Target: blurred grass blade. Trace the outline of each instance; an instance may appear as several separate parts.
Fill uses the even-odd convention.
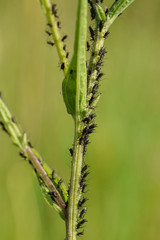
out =
[[[80,0],[78,6],[77,19],[75,37],[74,47],[74,51],[72,59],[66,76],[62,84],[62,89],[64,101],[66,105],[67,111],[70,114],[75,118],[78,115],[84,115],[84,114],[86,110],[86,102],[87,82],[86,61],[86,56],[85,49],[86,45],[87,23],[87,1],[85,0]]]

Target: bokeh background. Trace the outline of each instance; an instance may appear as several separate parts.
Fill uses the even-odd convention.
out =
[[[139,0],[129,7],[125,12],[113,25],[110,29],[111,33],[106,42],[108,53],[105,58],[104,77],[101,83],[101,92],[103,93],[97,108],[97,125],[96,134],[92,135],[86,158],[90,166],[91,173],[88,179],[89,186],[87,196],[89,200],[87,204],[89,208],[87,215],[88,222],[84,239],[105,240],[154,240],[160,239],[160,76],[160,21],[159,14],[160,4],[159,0],[145,1]],[[46,25],[45,19],[37,0],[12,0],[0,0],[0,89],[3,93],[3,98],[22,127],[27,133],[34,146],[38,149],[44,160],[64,178],[67,185],[69,179],[71,160],[68,149],[72,146],[73,138],[73,121],[66,111],[61,94],[61,85],[63,78],[63,74],[60,70],[60,65],[55,48],[47,46]],[[18,151],[6,135],[0,130],[0,238],[7,240],[46,240],[51,239],[60,240],[65,238],[64,222],[59,218],[58,214],[47,205],[43,198],[36,179],[30,166],[18,156]],[[62,35],[68,33],[67,47],[71,56],[73,45],[77,0],[57,0],[59,13],[62,24]],[[104,0],[104,5],[110,6],[112,1]]]

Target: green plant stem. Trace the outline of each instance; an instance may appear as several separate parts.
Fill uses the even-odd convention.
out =
[[[63,44],[61,40],[61,38],[58,27],[57,26],[57,22],[53,14],[52,13],[52,8],[50,0],[42,0],[42,6],[44,7],[46,16],[47,19],[49,24],[51,24],[50,30],[51,30],[55,44],[61,63],[64,63],[64,75],[66,75],[68,68],[68,62],[66,57],[66,53],[63,49]]]
[[[67,226],[66,224],[67,230],[67,236],[66,240],[76,240],[76,232],[77,234],[76,228],[77,222],[78,206],[78,202],[80,198],[80,180],[82,164],[83,156],[83,145],[81,145],[79,144],[79,140],[80,132],[81,132],[83,128],[83,124],[80,122],[75,122],[75,130],[74,149],[72,163],[72,167],[71,178],[70,187],[69,202],[68,211]]]
[[[55,201],[57,202],[57,203],[61,208],[63,211],[65,217],[67,213],[66,210],[66,204],[64,203],[57,190],[54,186],[52,182],[41,165],[39,161],[36,157],[33,152],[29,146],[26,146],[25,148],[30,160],[34,167],[37,171],[43,180],[50,191],[50,192],[54,192],[56,195]]]

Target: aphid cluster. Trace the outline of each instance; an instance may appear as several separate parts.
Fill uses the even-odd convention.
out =
[[[49,39],[47,40],[47,44],[51,46],[53,46],[56,44],[53,41],[52,31],[51,27],[52,29],[52,25],[51,23],[47,23],[47,25],[48,29],[45,32],[48,36]],[[53,15],[57,21],[57,28],[60,29],[61,29],[61,21],[60,23],[59,18],[56,4],[52,4],[51,10]],[[68,36],[66,35],[65,35],[61,38],[61,42],[63,43],[63,49],[65,53],[65,57],[68,58],[69,56],[69,52],[66,51],[66,44],[64,44],[64,43]],[[60,68],[62,70],[64,70],[65,66],[65,64],[66,63],[62,62]]]
[[[85,117],[82,121],[84,125],[81,135],[79,138],[79,144],[84,147],[83,148],[83,156],[85,155],[87,146],[89,143],[89,135],[94,132],[97,125],[94,123],[95,113],[95,103],[97,98],[99,97],[100,93],[98,93],[99,87],[99,83],[102,77],[103,77],[103,72],[102,74],[101,69],[106,51],[104,47],[101,47],[98,51],[98,52],[93,51],[94,47],[92,47],[91,53],[91,57],[94,59],[93,64],[86,64],[87,68],[87,94],[88,102],[89,115]],[[95,4],[90,0],[88,0],[88,1],[90,7],[90,11],[91,19],[93,22],[95,18],[98,23],[98,27],[94,29],[92,26],[89,26],[90,39],[94,42],[97,38],[97,37],[102,36],[100,37],[105,38],[108,36],[109,32],[110,31],[108,31],[104,33],[103,29],[105,22],[106,21],[100,20],[98,19],[97,14],[95,7]],[[86,213],[87,209],[84,205],[88,199],[84,197],[81,197],[78,203],[79,215],[79,220],[77,224],[77,229],[79,229],[83,227],[84,223],[88,222],[87,221],[84,217]],[[87,177],[89,174],[88,167],[89,166],[83,162],[83,165],[81,173],[80,184],[80,190],[82,194],[86,193],[87,181]],[[88,52],[91,48],[91,45],[89,41],[87,41],[86,44],[86,49]],[[77,232],[77,236],[84,235],[84,231]],[[108,10],[107,6],[104,10],[105,14],[107,18]],[[102,3],[103,3],[103,0],[99,1],[100,0],[96,1],[97,4]],[[70,152],[72,156],[73,154],[73,149],[70,149]]]

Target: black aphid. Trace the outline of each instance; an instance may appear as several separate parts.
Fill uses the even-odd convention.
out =
[[[85,172],[83,176],[82,175],[82,179],[85,179],[89,174],[89,172]]]
[[[56,4],[52,4],[52,13],[57,19],[58,17],[56,8]]]
[[[95,116],[96,115],[91,113],[90,115],[82,120],[83,122],[88,124]]]
[[[20,151],[19,155],[24,159],[26,159],[27,158],[22,151],[21,153]]]
[[[63,43],[67,38],[69,36],[65,35],[64,35],[61,40]]]
[[[17,123],[14,117],[11,117],[11,121],[14,123]]]
[[[77,236],[83,236],[84,235],[84,231],[80,232],[79,233],[78,231]]]
[[[92,4],[90,11],[92,20],[94,20],[96,16],[96,12],[94,6]]]
[[[93,4],[91,0],[88,0],[88,2],[92,8]]]
[[[58,187],[59,189],[63,181],[61,178],[58,183]]]
[[[83,184],[81,188],[82,188],[82,193],[85,193],[85,189],[87,186],[87,184]]]
[[[52,25],[51,23],[47,23],[47,24],[51,29]]]
[[[89,167],[87,163],[82,169],[81,172],[82,175],[88,168]]]
[[[84,223],[89,222],[85,219],[81,220],[77,225],[77,229],[79,229]]]
[[[106,38],[109,34],[111,32],[107,31],[104,35],[103,37]]]
[[[54,46],[55,43],[51,42],[52,41],[47,41],[47,45],[48,44],[52,46]]]
[[[30,148],[34,148],[30,141],[28,141],[28,145]]]
[[[57,26],[60,30],[61,28],[61,22],[59,20],[57,23]]]
[[[80,213],[80,216],[78,217],[83,218],[87,210],[86,206],[85,208],[82,209]]]
[[[61,65],[61,70],[64,70],[65,66],[65,65],[64,61]]]
[[[100,21],[99,26],[99,31],[101,32],[103,28],[104,24],[104,21]]]
[[[121,13],[117,16],[119,17],[123,14]]]
[[[95,98],[96,97],[92,95],[92,96],[89,101],[89,104],[90,106],[93,102]]]
[[[54,181],[55,177],[55,170],[53,170],[52,173],[52,178]]]
[[[106,53],[106,51],[104,47],[102,47],[99,51],[98,55],[102,58]]]
[[[93,129],[97,127],[97,124],[93,124],[89,126],[89,129]]]
[[[71,155],[72,157],[73,155],[73,149],[71,148],[70,147],[69,151]]]
[[[90,49],[90,45],[88,41],[86,43],[87,47],[87,51],[91,50]]]
[[[96,79],[98,82],[99,80],[103,75],[103,73],[99,73]]]
[[[70,74],[74,73],[73,72],[72,68],[70,71]]]
[[[3,131],[6,132],[10,137],[10,134],[6,128],[3,122],[1,121],[0,120],[0,124],[1,126]]]
[[[55,199],[57,196],[58,195],[54,192],[50,192],[48,193],[53,201],[55,201]]]
[[[105,14],[107,17],[108,11],[109,11],[107,7],[105,7]]]
[[[63,48],[64,51],[66,51],[66,45],[64,45]]]
[[[95,38],[95,33],[91,26],[89,26],[90,36],[91,34],[91,39],[94,40]]]
[[[45,31],[47,35],[51,36],[53,34],[47,30]]]
[[[83,206],[82,205],[89,199],[85,198],[81,199],[83,200],[80,199],[78,203],[78,206],[79,208]]]
[[[99,85],[97,82],[93,87],[92,90],[92,94],[95,94],[97,92]]]
[[[66,58],[70,57],[69,56],[69,52],[66,53]]]

